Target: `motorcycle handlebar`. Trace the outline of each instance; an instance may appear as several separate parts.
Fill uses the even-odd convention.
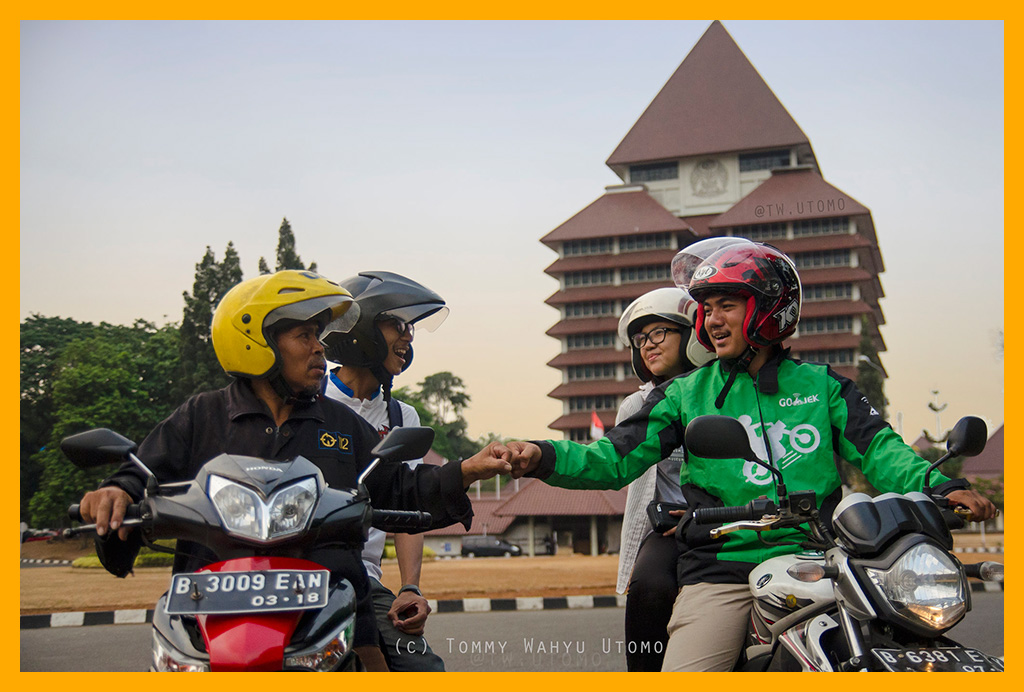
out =
[[[124,520],[139,520],[141,517],[141,504],[130,504],[126,509]],[[64,532],[65,537],[70,537],[79,533],[86,533],[91,531],[95,531],[95,524],[86,524],[72,529],[65,529]],[[68,511],[69,518],[80,523],[84,521],[81,512],[80,504],[76,503],[69,506]]]
[[[432,517],[429,512],[393,510],[373,509],[372,526],[381,530],[398,533],[405,533],[425,530],[430,528],[432,524]]]
[[[694,511],[693,518],[695,523],[708,524],[760,519],[763,515],[774,513],[777,509],[775,503],[770,500],[758,499],[750,502],[744,506],[699,508]]]

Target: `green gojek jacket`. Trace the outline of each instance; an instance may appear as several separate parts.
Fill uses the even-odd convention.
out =
[[[714,404],[729,375],[730,362],[716,361],[666,382],[652,392],[639,412],[607,431],[605,437],[589,445],[565,441],[541,441],[542,461],[532,474],[553,486],[578,489],[615,489],[623,487],[682,444],[686,423],[699,415],[718,414],[734,417],[744,425],[753,450],[766,461],[766,430],[775,466],[781,470],[789,491],[814,490],[823,516],[830,516],[841,496],[841,483],[833,452],[863,471],[874,487],[883,492],[921,491],[928,462],[922,459],[893,431],[852,382],[823,365],[790,359],[786,350],[763,366],[755,378],[746,373],[738,374],[720,409]],[[736,531],[713,541],[708,535],[709,525],[695,525],[689,518],[696,507],[739,506],[763,495],[778,500],[771,473],[750,461],[700,458],[688,453],[679,478],[691,510],[676,533],[682,553],[679,566],[680,586],[699,582],[742,583],[753,566],[772,556],[800,551],[799,546],[765,546],[751,530]],[[939,493],[966,486],[933,471],[931,482]],[[763,533],[765,541],[800,540],[795,528]]]

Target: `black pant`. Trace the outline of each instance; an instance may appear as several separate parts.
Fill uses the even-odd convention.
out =
[[[679,553],[675,536],[666,537],[658,533],[651,533],[642,541],[632,572],[627,594],[625,616],[626,662],[628,671],[660,671],[668,638],[667,628],[678,591],[676,569]]]

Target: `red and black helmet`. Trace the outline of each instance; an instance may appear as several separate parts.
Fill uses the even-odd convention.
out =
[[[799,319],[803,290],[793,261],[775,247],[739,238],[728,238],[730,242],[714,244],[702,241],[682,250],[677,257],[689,258],[687,264],[693,268],[691,273],[676,277],[677,281],[688,281],[687,289],[699,305],[696,324],[699,338],[705,346],[711,346],[703,327],[705,317],[703,303],[705,297],[718,293],[742,294],[748,298],[743,337],[753,348],[764,348],[781,342],[794,333]],[[694,260],[703,254],[703,260],[698,264]]]

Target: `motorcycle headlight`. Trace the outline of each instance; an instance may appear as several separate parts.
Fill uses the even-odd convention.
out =
[[[889,569],[864,568],[871,581],[882,593],[899,616],[936,631],[942,631],[949,628],[963,617],[967,610],[965,580],[957,566],[946,552],[928,543],[921,543],[903,553]]]
[[[305,478],[273,493],[265,500],[252,489],[220,476],[212,475],[209,480],[208,494],[226,530],[230,533],[261,541],[269,541],[300,532],[306,528],[315,508],[317,496],[317,486],[315,477]]]
[[[153,633],[153,671],[158,672],[210,672],[209,662],[193,658],[176,649],[161,635],[154,628]]]
[[[355,623],[354,615],[346,619],[334,634],[310,648],[284,657],[284,669],[301,669],[319,672],[329,672],[335,670],[344,660],[350,648],[353,638]]]

